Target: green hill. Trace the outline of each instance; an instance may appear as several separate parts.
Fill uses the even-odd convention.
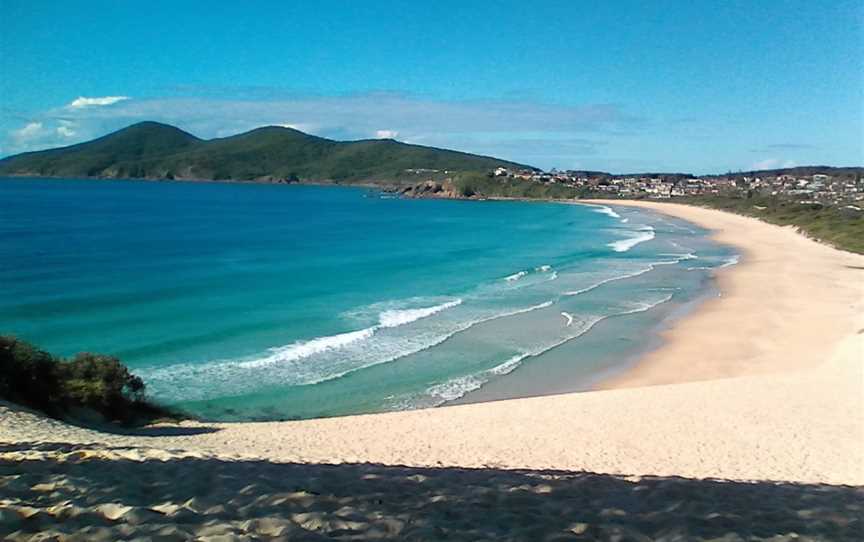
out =
[[[416,181],[418,177],[407,170],[487,171],[499,167],[534,169],[526,166],[489,157],[442,149],[407,144],[388,139],[341,142],[314,136],[289,128],[269,126],[226,138],[202,140],[175,127],[154,122],[142,122],[97,139],[72,146],[20,154],[0,160],[0,175],[12,175],[208,180],[236,180],[364,182],[408,180]]]

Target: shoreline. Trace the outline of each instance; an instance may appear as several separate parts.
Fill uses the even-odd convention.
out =
[[[598,389],[626,388],[764,374],[817,367],[822,362],[826,344],[836,345],[845,337],[857,333],[861,326],[854,323],[864,297],[863,273],[853,267],[863,261],[864,257],[812,240],[788,227],[772,225],[753,218],[684,204],[642,201],[586,200],[586,203],[638,207],[682,218],[709,230],[712,240],[735,247],[742,254],[738,264],[714,271],[720,297],[708,299],[661,334],[662,347],[644,356],[631,368],[599,384]],[[848,306],[843,310],[844,298],[858,306],[858,312]],[[816,310],[827,317],[822,319],[811,318]],[[750,235],[743,243],[741,235]],[[753,340],[739,340],[746,335]]]
[[[491,381],[459,398],[447,401],[437,407],[481,403],[485,402],[538,397],[603,390],[618,387],[633,387],[625,383],[621,386],[614,386],[617,379],[625,377],[650,355],[662,350],[668,339],[667,334],[681,321],[689,318],[700,310],[704,304],[723,296],[717,275],[726,273],[737,267],[744,256],[744,250],[731,243],[718,241],[709,227],[689,221],[692,225],[708,229],[706,236],[719,244],[737,250],[735,263],[713,268],[710,272],[711,281],[700,294],[680,305],[651,325],[640,344],[618,353],[620,357],[611,365],[581,375],[580,367],[571,367],[569,372],[565,374],[560,367],[543,368],[543,364],[532,366],[520,366],[517,370]],[[546,203],[556,203],[568,205],[583,205],[587,207],[606,207],[618,205],[620,201],[625,201],[621,206],[627,206],[627,200],[607,200],[587,199],[578,201],[570,200],[542,200]],[[605,318],[584,335],[555,347],[542,354],[546,356],[558,349],[566,348],[573,342],[591,340],[590,333],[602,330],[613,322]],[[661,208],[651,205],[640,206],[653,214],[682,218],[674,214],[665,213],[661,203]],[[554,384],[543,375],[550,371],[555,375]],[[502,198],[489,201],[523,201],[519,199]],[[568,355],[560,354],[555,357],[563,359]],[[640,207],[638,202],[632,207]],[[612,336],[606,340],[615,340]],[[518,394],[511,391],[518,389]]]
[[[713,276],[711,282],[696,296],[669,310],[656,321],[644,328],[641,340],[636,345],[622,347],[616,354],[604,354],[601,359],[591,359],[599,364],[592,369],[583,369],[582,365],[574,366],[572,361],[576,352],[591,345],[615,340],[614,329],[618,317],[606,318],[599,322],[584,334],[544,352],[540,357],[547,357],[535,364],[520,365],[518,369],[489,382],[459,398],[446,402],[439,406],[482,403],[484,402],[588,392],[603,389],[601,385],[630,370],[649,354],[661,349],[666,342],[663,334],[683,319],[687,318],[707,302],[717,297],[719,292]],[[520,389],[518,396],[506,390]],[[566,370],[559,360],[568,360]]]
[[[743,256],[741,263],[717,274],[724,296],[707,301],[671,327],[662,346],[620,377],[601,386],[603,390],[406,411],[300,421],[217,423],[186,422],[175,426],[155,426],[135,435],[108,434],[71,426],[0,404],[0,442],[61,442],[134,447],[169,454],[181,450],[279,462],[314,463],[369,463],[423,467],[572,470],[620,475],[646,475],[864,485],[864,401],[861,353],[864,346],[864,256],[837,251],[784,228],[724,212],[675,204],[614,201],[612,205],[650,205],[713,230],[717,240],[733,243]]]

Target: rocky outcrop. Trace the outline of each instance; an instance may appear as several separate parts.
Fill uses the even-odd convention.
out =
[[[465,197],[449,179],[442,181],[429,180],[398,189],[399,194],[405,197],[416,198],[432,198],[455,199],[461,199]]]

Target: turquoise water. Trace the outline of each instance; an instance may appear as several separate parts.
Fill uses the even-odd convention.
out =
[[[658,323],[710,290],[710,269],[735,262],[734,252],[707,239],[703,230],[683,221],[632,209],[546,203],[403,200],[356,188],[163,182],[0,179],[0,285],[0,332],[10,332],[63,356],[86,350],[117,355],[146,380],[152,397],[210,419],[283,419],[434,406],[450,401],[525,395],[563,388],[576,389],[621,366],[632,353],[647,348]]]

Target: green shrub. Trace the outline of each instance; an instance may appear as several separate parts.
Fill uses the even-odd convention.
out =
[[[531,180],[524,180],[494,177],[487,174],[472,172],[464,172],[454,175],[452,181],[461,196],[466,197],[478,196],[492,198],[563,199],[571,199],[579,196],[579,192],[576,188],[556,183],[542,183]]]
[[[45,411],[47,406],[56,403],[60,398],[60,388],[56,360],[48,353],[38,349],[28,343],[6,336],[0,336],[0,397],[17,402],[23,403],[22,399],[33,398],[28,403]]]
[[[63,360],[14,337],[0,335],[0,398],[34,408],[55,417],[67,417],[71,410],[77,408],[91,409],[108,420],[129,423],[147,421],[156,417],[174,417],[170,412],[147,401],[145,394],[146,387],[141,378],[131,374],[126,366],[116,357],[82,352],[69,360]]]

